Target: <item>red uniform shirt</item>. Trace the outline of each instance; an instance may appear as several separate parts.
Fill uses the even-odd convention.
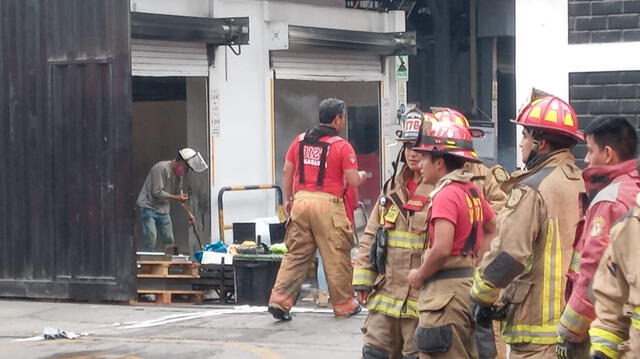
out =
[[[455,229],[454,240],[451,255],[460,255],[471,232],[472,228],[472,219],[478,220],[476,249],[477,249],[483,236],[483,227],[484,223],[490,221],[494,218],[494,214],[489,204],[484,198],[481,193],[472,183],[452,182],[444,187],[433,196],[428,232],[430,240],[429,247],[431,248],[437,239],[434,236],[434,221],[437,219],[444,219],[449,221],[455,225]],[[474,200],[469,194],[469,189],[475,189],[480,197],[479,202]]]
[[[344,171],[350,169],[357,169],[357,158],[354,149],[348,141],[342,140],[332,143],[327,150],[326,166],[324,174],[323,186],[319,189],[316,185],[321,156],[321,147],[305,145],[304,156],[305,170],[304,185],[299,184],[299,157],[300,135],[294,139],[289,148],[286,155],[286,160],[295,164],[294,189],[294,193],[300,190],[328,192],[342,198],[345,193],[345,186]],[[320,142],[327,142],[330,136],[320,137]]]
[[[418,186],[418,182],[417,184],[413,179],[410,179],[407,183],[407,188],[409,195],[409,197],[412,197],[416,190]]]

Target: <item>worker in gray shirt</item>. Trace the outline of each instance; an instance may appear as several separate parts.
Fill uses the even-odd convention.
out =
[[[170,245],[174,243],[170,213],[170,200],[186,203],[189,195],[182,193],[183,177],[189,169],[193,170],[198,173],[204,172],[208,167],[200,153],[190,148],[183,148],[178,154],[174,160],[160,161],[153,166],[147,176],[137,199],[137,204],[141,209],[141,214],[143,229],[144,251],[154,251],[158,234],[165,245]],[[192,224],[195,219],[189,212],[189,220]]]

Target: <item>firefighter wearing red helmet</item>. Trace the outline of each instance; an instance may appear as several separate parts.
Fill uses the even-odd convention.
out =
[[[474,162],[468,161],[464,168],[473,174],[472,181],[481,192],[489,203],[494,213],[498,214],[506,202],[508,196],[500,186],[511,177],[508,173],[500,164],[496,164],[490,167],[481,162]],[[499,326],[496,322],[495,328],[476,328],[476,339],[479,359],[492,358],[504,359],[506,355],[506,346],[499,336]],[[434,113],[434,117],[437,121],[454,123],[469,128],[470,126],[468,121],[462,113],[456,109],[444,107],[432,107],[431,109]],[[472,137],[484,137],[484,131],[477,129],[470,130]],[[480,253],[487,251],[492,238],[488,238],[482,243],[486,246],[480,249]]]
[[[473,318],[472,305],[468,294],[472,284],[476,254],[483,238],[492,236],[495,229],[494,213],[480,191],[472,182],[473,174],[463,168],[467,162],[480,162],[473,146],[471,134],[467,128],[452,122],[437,122],[428,133],[422,133],[413,150],[422,152],[421,170],[423,182],[434,186],[428,206],[427,229],[427,243],[420,267],[409,272],[408,282],[414,289],[421,289],[418,303],[419,323],[415,333],[415,340],[420,358],[472,358],[477,357]]]
[[[489,167],[481,162],[467,162],[466,169],[474,174],[473,181],[476,186],[480,189],[496,214],[500,212],[507,200],[507,194],[502,190],[501,185],[511,177],[506,170],[501,165],[497,164]],[[469,128],[470,126],[468,121],[462,113],[455,109],[442,107],[432,107],[431,109],[434,113],[434,118],[440,122],[451,122]],[[472,137],[483,137],[485,132],[477,129],[470,130]]]
[[[364,234],[360,239],[352,284],[362,305],[366,304],[369,312],[362,329],[364,340],[362,355],[364,359],[387,358],[391,359],[410,358],[417,358],[417,352],[413,335],[418,324],[417,304],[419,291],[409,286],[407,277],[410,270],[419,267],[424,245],[428,197],[434,186],[421,182],[420,165],[421,155],[413,149],[424,119],[434,117],[430,114],[424,114],[412,110],[403,116],[403,128],[397,132],[397,141],[402,144],[396,164],[403,163],[402,169],[385,183],[378,201],[373,209]]]
[[[553,95],[530,101],[519,114],[517,123],[523,126],[523,137],[520,143],[525,170],[514,173],[505,185],[510,194],[506,204],[497,221],[498,233],[478,268],[470,296],[478,305],[476,312],[477,325],[489,326],[496,317],[502,318],[502,337],[511,347],[510,358],[555,358],[555,348],[559,318],[565,303],[563,294],[566,284],[565,274],[569,267],[576,230],[581,214],[579,199],[585,188],[580,169],[576,165],[571,149],[582,136],[578,131],[578,119],[570,105]],[[494,307],[501,292],[501,308]]]

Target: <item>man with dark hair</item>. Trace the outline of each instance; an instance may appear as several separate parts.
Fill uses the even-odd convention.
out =
[[[186,203],[188,196],[182,193],[183,177],[189,169],[199,173],[204,172],[208,167],[200,153],[190,148],[185,148],[180,150],[174,160],[160,161],[153,166],[147,176],[137,199],[137,204],[141,210],[144,246],[144,251],[154,251],[158,235],[165,246],[172,245],[174,241],[173,236],[172,223],[170,215],[170,200]],[[192,214],[188,214],[190,223],[194,223],[195,219]]]
[[[637,257],[640,252],[640,242],[637,237],[640,232],[640,194],[633,209],[623,216],[619,223],[613,226],[610,235],[610,243],[603,255],[594,278],[593,290],[596,318],[591,324],[589,332],[591,339],[591,359],[637,358],[640,348],[640,294],[640,282],[638,278],[640,271],[640,262]]]
[[[415,342],[420,358],[477,358],[472,305],[468,294],[473,282],[475,260],[483,238],[490,238],[495,230],[494,213],[480,191],[472,182],[473,174],[464,169],[466,161],[479,162],[478,156],[473,148],[471,134],[466,127],[450,122],[435,123],[428,134],[421,134],[413,151],[422,152],[421,173],[423,182],[434,186],[428,206],[427,229],[427,242],[420,267],[409,272],[408,283],[415,289],[421,289],[417,307],[419,314],[418,326],[415,332]]]
[[[595,318],[594,304],[588,293],[596,270],[605,249],[609,243],[609,231],[613,223],[617,221],[635,205],[636,196],[640,191],[640,180],[636,167],[635,155],[637,147],[637,137],[635,129],[626,119],[619,117],[600,117],[593,120],[584,131],[588,148],[585,160],[589,167],[582,174],[587,190],[587,200],[588,206],[581,230],[574,244],[574,252],[568,275],[569,280],[566,293],[567,304],[562,314],[558,328],[558,336],[557,354],[559,358],[586,357],[589,349],[588,332],[591,323]]]
[[[349,221],[346,215],[343,197],[346,192],[346,185],[356,188],[365,181],[366,175],[365,171],[358,171],[356,154],[351,144],[337,135],[346,125],[345,103],[339,99],[329,98],[322,101],[319,106],[319,124],[296,137],[291,144],[287,153],[283,170],[283,183],[285,199],[285,211],[290,217],[285,236],[285,241],[288,251],[285,255],[269,300],[268,310],[277,320],[292,320],[289,311],[294,304],[308,271],[309,264],[318,248],[323,261],[335,317],[343,317],[358,313],[362,309],[353,298],[351,255],[353,244],[353,235]]]
[[[554,96],[548,96],[530,102],[518,115],[517,123],[524,126],[523,137],[520,143],[525,170],[516,173],[504,184],[511,189],[508,200],[497,221],[498,233],[477,269],[470,297],[479,305],[475,311],[477,325],[489,327],[493,318],[502,317],[502,337],[511,347],[511,359],[536,358],[555,359],[555,348],[559,315],[564,306],[563,293],[566,280],[564,276],[569,265],[569,260],[577,226],[581,216],[579,198],[584,191],[584,183],[570,149],[572,145],[583,138],[578,129],[577,117],[569,104]],[[502,289],[501,306],[494,308]]]

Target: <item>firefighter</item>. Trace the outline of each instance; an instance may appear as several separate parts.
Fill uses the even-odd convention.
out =
[[[626,119],[619,117],[599,117],[590,122],[585,131],[588,150],[585,160],[589,167],[584,171],[582,176],[585,181],[589,203],[580,235],[576,239],[573,256],[568,275],[569,281],[567,285],[567,304],[560,319],[558,334],[557,354],[559,358],[586,358],[588,354],[588,331],[590,324],[595,318],[593,303],[588,294],[588,290],[603,253],[609,242],[608,236],[611,225],[617,221],[635,205],[636,196],[640,190],[640,179],[636,170],[635,156],[637,145],[636,129]]]
[[[344,128],[346,121],[346,107],[343,101],[333,98],[329,98],[322,101],[319,106],[319,124],[306,132],[296,137],[291,144],[287,153],[283,173],[285,201],[285,210],[290,217],[285,236],[285,243],[288,249],[283,259],[269,301],[268,310],[277,320],[292,320],[289,312],[295,301],[308,271],[309,264],[318,248],[323,261],[335,317],[343,317],[358,313],[362,309],[354,299],[351,282],[352,274],[351,257],[350,253],[354,239],[343,201],[347,185],[355,188],[364,182],[367,174],[363,171],[358,171],[356,154],[350,143],[337,135]]]
[[[408,285],[407,276],[410,270],[420,266],[420,259],[424,245],[424,234],[426,227],[426,206],[432,186],[421,181],[420,168],[421,155],[412,149],[418,136],[424,116],[430,124],[434,120],[433,115],[411,110],[404,117],[403,130],[398,133],[397,141],[403,144],[399,154],[399,159],[404,165],[398,174],[386,182],[377,203],[373,209],[364,234],[360,239],[356,264],[354,269],[353,286],[356,291],[360,304],[368,306],[369,314],[363,326],[364,342],[362,355],[364,359],[418,358],[413,336],[418,323],[417,301],[419,292]],[[398,159],[394,164],[394,170],[398,163]]]
[[[493,235],[495,228],[494,214],[479,190],[471,181],[473,174],[464,169],[466,161],[480,161],[473,148],[471,134],[467,128],[450,122],[437,122],[427,135],[421,135],[414,150],[422,152],[421,173],[423,182],[434,185],[428,206],[427,231],[428,243],[419,268],[410,271],[408,280],[412,288],[421,290],[418,303],[419,323],[415,333],[415,340],[420,358],[477,358],[472,308],[468,293],[472,285],[476,251],[483,237]]]
[[[594,277],[593,294],[595,305],[596,318],[592,324],[589,332],[591,344],[591,359],[637,359],[640,352],[640,283],[638,279],[640,275],[640,262],[637,257],[640,252],[640,242],[637,237],[640,232],[640,195],[637,195],[635,208],[626,215],[624,219],[613,227],[610,234],[611,242],[602,257]]]
[[[465,168],[474,174],[472,181],[482,192],[484,196],[490,204],[495,214],[498,214],[503,207],[507,199],[507,195],[501,187],[502,183],[506,182],[510,177],[507,171],[499,164],[489,167],[481,162],[467,162]],[[432,107],[431,109],[438,121],[447,122],[452,122],[470,128],[469,122],[463,114],[455,109],[443,107]],[[476,129],[470,129],[471,137],[484,137],[484,131]]]
[[[507,199],[507,195],[501,187],[502,183],[506,182],[510,177],[506,170],[501,166],[497,164],[490,168],[480,162],[467,162],[465,168],[473,174],[472,181],[481,192],[489,203],[494,213],[498,214],[503,207]],[[476,327],[476,340],[479,359],[494,359],[492,358],[504,359],[506,354],[506,347],[499,335],[499,326],[496,322],[495,328]],[[451,108],[431,107],[438,121],[451,122],[470,128],[469,123],[463,114],[456,110]],[[483,248],[479,248],[479,255],[487,251],[492,238],[488,238],[483,241]],[[484,131],[476,129],[470,129],[471,137],[484,137]]]
[[[507,201],[497,220],[498,233],[477,269],[471,294],[473,301],[479,305],[475,308],[476,324],[489,327],[493,318],[504,316],[502,323],[502,339],[511,346],[510,358],[555,358],[555,348],[559,318],[564,307],[563,293],[566,282],[565,275],[568,269],[576,230],[581,214],[579,200],[580,195],[585,189],[580,170],[576,165],[570,149],[584,137],[578,130],[578,119],[570,105],[553,95],[531,101],[520,113],[516,123],[524,127],[520,144],[525,170],[515,173],[505,184],[511,191]],[[500,302],[504,303],[498,311],[492,308],[500,293],[503,288]]]

